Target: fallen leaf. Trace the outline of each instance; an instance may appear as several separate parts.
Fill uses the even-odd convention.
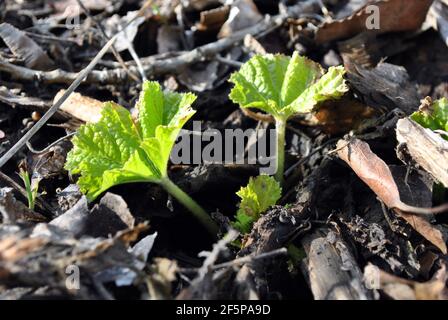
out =
[[[375,154],[371,150],[368,144],[358,139],[354,139],[349,141],[339,140],[337,144],[338,156],[347,163],[363,182],[364,181],[387,207],[392,209],[404,219],[418,232],[429,241],[439,248],[443,253],[447,254],[447,247],[442,232],[432,225],[422,216],[415,214],[428,214],[441,212],[446,210],[446,206],[431,208],[424,208],[414,207],[406,204],[401,201],[399,191],[391,172],[386,163]]]
[[[132,44],[138,32],[139,26],[145,21],[145,17],[136,17],[139,11],[130,11],[124,16],[114,15],[107,19],[105,24],[106,32],[111,36],[118,33],[117,39],[115,40],[114,45],[115,49],[119,52],[121,52],[128,49],[129,45]],[[123,28],[127,26],[123,32],[119,33]],[[130,21],[131,23],[127,25]]]
[[[78,119],[88,123],[95,123],[101,119],[101,112],[103,108],[103,102],[89,97],[84,96],[79,93],[73,92],[61,106],[60,109]],[[60,99],[65,92],[65,90],[60,90],[56,95],[54,99],[54,103]]]
[[[232,4],[227,21],[224,24],[218,34],[218,38],[223,38],[228,37],[235,32],[246,28],[252,26],[258,22],[263,19],[263,15],[259,12],[256,6],[252,0],[237,0]]]
[[[26,66],[32,69],[39,70],[49,70],[53,68],[54,64],[45,52],[35,41],[30,38],[23,32],[8,23],[2,23],[0,26],[0,37],[15,56],[23,60]]]
[[[384,0],[378,1],[370,2],[355,12],[349,17],[342,19],[324,23],[318,29],[315,36],[316,42],[321,44],[327,42],[351,37],[363,32],[370,32],[380,34],[392,32],[400,32],[417,30],[425,20],[428,11],[433,1],[434,0]],[[369,6],[376,6],[379,10],[379,29],[375,29],[369,30],[367,26],[368,19],[372,16],[372,11],[368,10]]]
[[[332,100],[322,103],[314,114],[310,114],[310,122],[309,124],[321,127],[324,132],[331,134],[343,133],[355,129],[365,120],[374,117],[377,112],[375,109],[369,107],[355,99],[348,97],[344,97],[339,100]]]
[[[448,274],[444,263],[434,275],[432,279],[426,282],[418,282],[398,277],[388,273],[369,263],[365,268],[364,272],[366,280],[374,283],[379,280],[379,289],[384,291],[389,296],[396,300],[448,300],[448,289],[446,286],[446,282],[448,279]],[[376,279],[372,278],[372,276],[378,278]]]

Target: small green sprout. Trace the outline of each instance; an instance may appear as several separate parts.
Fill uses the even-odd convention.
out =
[[[411,119],[418,123],[422,126],[431,130],[443,132],[443,137],[448,140],[448,99],[443,98],[433,102],[433,103],[429,105],[425,105],[411,115]]]
[[[340,98],[347,92],[348,88],[343,77],[345,71],[342,66],[331,67],[326,74],[320,65],[302,56],[295,52],[292,57],[281,55],[256,55],[243,65],[239,71],[232,74],[230,80],[234,85],[229,97],[242,108],[255,108],[263,111],[273,116],[276,124],[277,140],[277,151],[276,162],[277,166],[276,179],[282,184],[283,180],[284,164],[286,122],[293,115],[299,113],[309,113],[320,103],[327,100]]]
[[[123,107],[111,102],[105,104],[100,122],[82,126],[72,141],[74,146],[68,155],[65,167],[73,174],[81,174],[78,184],[91,202],[106,190],[113,186],[126,183],[147,182],[159,184],[169,193],[187,208],[212,234],[216,235],[218,228],[205,210],[169,179],[167,169],[170,154],[176,139],[183,126],[196,112],[190,107],[196,99],[195,95],[191,93],[164,92],[157,82],[145,81],[137,106],[139,113],[138,120],[134,121],[129,111]]]
[[[259,219],[260,215],[266,211],[270,207],[277,203],[281,196],[281,188],[278,182],[272,177],[265,175],[261,175],[254,178],[251,177],[247,186],[240,189],[237,193],[241,200],[235,219],[233,226],[242,233],[246,234],[251,231],[253,223]]]
[[[25,170],[21,168],[19,174],[20,177],[24,183],[26,193],[28,202],[28,208],[32,210],[36,209],[35,208],[36,199],[38,195],[38,191],[40,179],[31,179],[29,173]]]

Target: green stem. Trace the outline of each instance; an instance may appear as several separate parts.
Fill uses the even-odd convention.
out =
[[[284,171],[285,149],[285,144],[286,124],[286,120],[276,118],[276,131],[277,143],[276,148],[277,152],[276,159],[276,166],[277,170],[275,176],[276,180],[282,185],[284,180]]]
[[[191,197],[182,190],[167,177],[162,180],[161,184],[165,190],[175,198],[189,210],[207,229],[212,235],[216,236],[218,232],[218,227],[215,223],[203,208],[196,203]]]
[[[36,209],[35,208],[35,198],[32,191],[29,173],[27,171],[21,170],[19,175],[22,179],[24,183],[27,196],[28,204],[28,208],[32,210]]]

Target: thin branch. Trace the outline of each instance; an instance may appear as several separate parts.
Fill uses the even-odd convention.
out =
[[[215,42],[204,45],[187,52],[183,52],[173,57],[163,59],[159,59],[152,57],[141,58],[145,75],[149,78],[160,75],[167,74],[177,74],[183,71],[189,65],[206,60],[214,59],[217,54],[238,44],[249,34],[255,36],[269,32],[282,25],[288,18],[300,15],[300,14],[316,4],[316,0],[312,0],[290,7],[287,13],[283,13],[272,17],[268,17],[260,22],[251,27],[239,31],[226,38],[220,39]],[[25,80],[33,81],[37,79],[47,83],[72,83],[76,78],[78,73],[71,73],[59,69],[47,72],[34,70],[14,65],[5,61],[0,61],[0,71],[8,73],[20,79]],[[112,70],[94,70],[89,73],[86,79],[86,83],[93,83],[110,84],[119,83],[127,79],[127,75],[123,68],[117,68]],[[131,72],[137,73],[138,71],[136,66],[128,63]]]
[[[49,145],[43,149],[42,150],[38,150],[34,149],[29,141],[26,144],[26,145],[31,152],[35,154],[41,154],[49,151],[52,147],[65,140],[75,135],[76,133],[77,132],[72,132],[60,138]]]
[[[70,96],[89,74],[101,59],[109,50],[117,38],[133,21],[141,15],[149,4],[148,1],[139,11],[135,18],[130,21],[126,26],[107,42],[103,48],[98,53],[93,60],[89,63],[87,67],[77,74],[73,82],[60,98],[42,117],[19,141],[0,158],[0,168],[4,166],[19,150],[23,148],[26,144],[45,124],[58,110],[65,101]]]
[[[257,121],[260,121],[270,123],[275,123],[275,121],[273,117],[271,115],[258,112],[251,111],[250,109],[245,108],[241,108],[241,110],[244,115]]]

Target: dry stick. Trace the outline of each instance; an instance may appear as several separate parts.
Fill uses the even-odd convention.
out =
[[[253,256],[253,255],[244,256],[230,261],[217,264],[209,266],[211,270],[215,270],[225,268],[231,267],[248,263],[259,260],[270,258],[281,255],[287,254],[288,250],[285,248],[279,248],[268,252]],[[198,272],[199,268],[183,268],[178,271],[185,272]]]
[[[76,73],[76,77],[69,87],[62,96],[42,117],[17,143],[0,158],[0,169],[30,140],[33,135],[37,133],[52,116],[57,112],[60,107],[88,75],[112,46],[120,34],[137,18],[148,8],[151,2],[147,1],[142,7],[134,18],[129,21],[125,27],[111,38],[97,54],[94,59],[90,62],[88,66],[79,73]],[[3,63],[1,60],[0,65]]]
[[[40,128],[54,115],[59,108],[76,88],[80,85],[83,80],[88,74],[94,68],[98,62],[110,48],[116,39],[119,33],[117,33],[114,37],[109,40],[96,56],[89,64],[88,66],[80,72],[75,80],[65,92],[62,96],[42,117],[17,143],[0,158],[0,169],[8,161],[30,140],[33,135],[37,133]]]
[[[285,248],[280,248],[269,252],[263,253],[262,253],[256,256],[247,256],[235,259],[231,261],[227,262],[226,262],[212,266],[212,269],[217,269],[229,267],[243,264],[250,263],[256,260],[266,259],[267,258],[271,258],[279,255],[283,255],[287,254],[288,250]]]
[[[141,58],[141,61],[144,65],[144,70],[147,77],[170,73],[177,74],[183,70],[188,65],[208,59],[213,59],[217,53],[221,52],[243,41],[247,34],[255,35],[264,34],[271,31],[277,27],[282,25],[286,19],[294,15],[298,15],[307,8],[316,3],[316,1],[309,1],[301,5],[297,5],[290,9],[289,14],[281,14],[265,19],[253,26],[237,32],[229,37],[221,39],[215,42],[201,46],[190,51],[182,53],[175,57],[158,60],[151,57]],[[0,71],[6,72],[23,80],[34,80],[37,78],[45,82],[52,83],[70,83],[76,78],[77,74],[64,71],[60,69],[48,72],[34,70],[14,65],[0,59]],[[102,83],[106,84],[117,83],[126,79],[126,74],[122,68],[104,71],[94,70],[87,76],[86,83]],[[130,71],[136,71],[136,67],[131,64]]]
[[[142,80],[146,82],[147,78],[144,71],[143,66],[139,57],[135,50],[133,45],[131,41],[126,37],[125,36],[125,40],[128,46],[127,49],[136,63],[137,69],[140,74]],[[120,32],[122,29],[122,28],[120,25],[119,28]]]
[[[75,135],[76,134],[76,130],[75,132],[70,133],[58,139],[43,149],[41,150],[35,150],[29,141],[26,143],[26,145],[31,152],[35,154],[42,154],[49,151],[50,149],[59,143]]]

